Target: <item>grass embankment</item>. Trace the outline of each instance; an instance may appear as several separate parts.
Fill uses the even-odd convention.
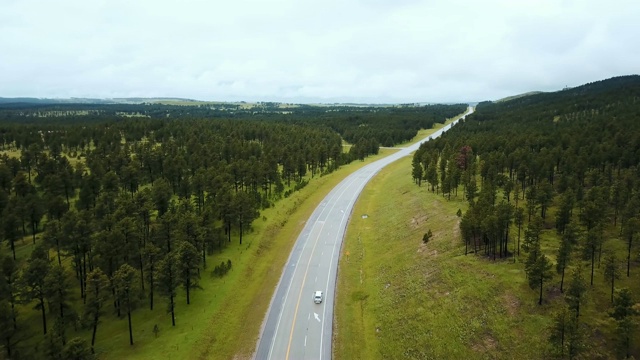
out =
[[[529,288],[524,273],[524,252],[515,264],[511,258],[494,262],[483,256],[471,254],[464,256],[464,244],[460,241],[458,209],[466,210],[467,206],[461,191],[449,200],[413,183],[410,174],[412,160],[408,157],[392,164],[383,170],[366,186],[355,207],[345,239],[339,264],[337,297],[335,311],[334,358],[339,360],[354,359],[451,359],[470,358],[538,359],[547,357],[548,329],[553,312],[564,305],[557,276],[546,285],[543,306],[537,306],[537,292]],[[610,287],[603,282],[602,269],[596,269],[595,285],[589,288],[586,302],[581,318],[593,329],[612,331],[614,326],[607,314]],[[543,251],[554,261],[558,242],[557,235],[547,232],[543,238]],[[613,340],[600,334],[590,343],[592,356],[602,352],[604,344]],[[624,276],[616,282],[616,287],[628,286],[636,294],[639,286]],[[434,237],[425,246],[422,237],[431,228]],[[611,239],[604,246],[618,247],[619,240]]]

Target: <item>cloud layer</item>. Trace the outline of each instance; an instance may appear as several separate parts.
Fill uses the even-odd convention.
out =
[[[326,0],[322,1],[298,0],[170,1],[150,0],[62,0],[54,2],[35,0],[3,0],[0,4],[0,96],[73,97],[175,97],[227,101],[340,102],[445,102],[493,99],[533,90],[556,90],[614,76],[640,73],[640,1],[549,0],[523,1],[501,0],[470,1],[402,0]]]

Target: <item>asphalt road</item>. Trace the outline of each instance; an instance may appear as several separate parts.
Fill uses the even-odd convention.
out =
[[[316,208],[296,241],[273,297],[263,325],[255,354],[255,359],[291,360],[308,359],[331,359],[331,349],[334,295],[338,259],[344,234],[352,209],[361,191],[369,180],[385,166],[417,150],[420,143],[439,136],[454,124],[449,124],[423,140],[375,162],[367,165],[351,174],[335,187]],[[313,293],[319,290],[325,294],[322,303],[316,304],[313,300]],[[474,111],[470,106],[464,116]]]

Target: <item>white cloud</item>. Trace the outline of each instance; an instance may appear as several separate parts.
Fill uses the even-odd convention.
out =
[[[532,90],[553,90],[619,75],[639,73],[640,3],[635,1],[555,0],[524,1],[488,0],[482,2],[455,0],[448,1],[404,0],[400,1],[364,0],[323,1],[295,0],[184,1],[64,0],[55,2],[3,0],[0,5],[0,96],[83,97],[169,96],[213,100],[352,101],[398,102],[421,101],[468,101],[492,99]]]

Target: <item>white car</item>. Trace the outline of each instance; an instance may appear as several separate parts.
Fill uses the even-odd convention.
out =
[[[323,292],[321,291],[315,291],[313,299],[314,299],[314,303],[318,304],[322,302],[323,298]]]

